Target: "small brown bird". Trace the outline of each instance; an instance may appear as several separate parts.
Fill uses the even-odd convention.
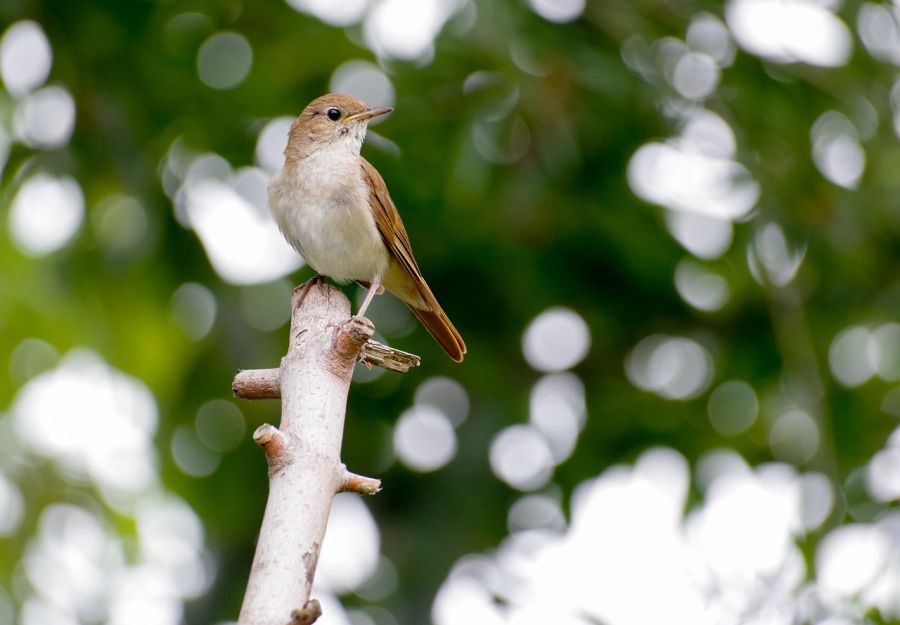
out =
[[[404,302],[451,358],[460,363],[467,351],[464,341],[436,300],[417,265],[406,230],[382,178],[375,168],[359,154],[371,118],[390,112],[391,108],[371,108],[356,98],[343,94],[327,94],[312,101],[290,127],[283,168],[274,175],[268,187],[270,209],[283,235],[315,271],[342,283],[356,281],[369,289],[357,316],[363,316],[374,295],[386,289]]]

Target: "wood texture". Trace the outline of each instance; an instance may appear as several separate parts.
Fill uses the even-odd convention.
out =
[[[351,306],[344,295],[334,287],[319,282],[304,290],[294,290],[289,348],[280,370],[282,412],[280,428],[264,424],[253,437],[265,452],[269,466],[269,495],[246,592],[238,621],[239,625],[283,625],[290,622],[309,622],[317,616],[310,593],[334,493],[351,486],[376,488],[368,478],[350,477],[340,458],[347,395],[358,355],[372,331],[371,324],[347,322]]]

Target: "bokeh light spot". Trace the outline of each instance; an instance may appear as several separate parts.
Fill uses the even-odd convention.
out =
[[[542,434],[549,445],[554,458],[554,464],[559,464],[568,458],[574,451],[578,436],[586,421],[584,386],[581,380],[576,375],[567,372],[547,375],[536,382],[531,391],[529,406],[529,419],[531,424]]]
[[[228,163],[216,155],[205,155],[196,159],[188,169],[181,198],[189,225],[196,231],[213,267],[222,278],[231,283],[241,285],[269,282],[282,277],[302,266],[303,261],[284,239],[269,212],[266,187],[268,179],[264,172],[256,168],[244,168],[232,175]]]
[[[180,470],[186,475],[197,478],[209,476],[218,468],[221,458],[220,454],[205,446],[199,439],[194,429],[186,425],[179,425],[173,433],[170,446],[173,460]]]
[[[735,451],[720,451],[704,456],[697,468],[702,501],[685,508],[691,488],[687,460],[674,450],[664,448],[645,451],[632,466],[615,465],[576,486],[571,498],[571,523],[562,526],[554,494],[532,494],[517,501],[510,510],[510,535],[487,554],[469,554],[457,561],[434,600],[432,615],[435,625],[560,623],[567,625],[583,625],[588,622],[640,625],[646,623],[703,624],[812,622],[832,625],[832,617],[807,618],[813,613],[832,616],[835,610],[860,616],[864,606],[879,606],[883,614],[895,615],[896,542],[892,540],[900,515],[885,516],[877,525],[867,526],[889,540],[879,544],[881,567],[871,566],[876,549],[870,544],[860,562],[864,569],[846,573],[858,589],[862,577],[870,585],[864,590],[835,592],[816,583],[796,542],[822,523],[835,501],[829,479],[820,473],[801,474],[785,463],[768,463],[752,469]],[[852,556],[834,565],[856,567]],[[654,590],[653,602],[645,601],[648,587]],[[826,560],[816,556],[817,567]],[[843,555],[853,556],[852,546]],[[855,607],[864,593],[863,605]]]
[[[244,80],[250,71],[253,60],[252,48],[247,40],[243,35],[233,32],[220,32],[209,37],[200,47],[197,57],[197,69],[200,80],[209,87],[222,90],[234,88]]]
[[[56,86],[44,88],[27,95],[18,103],[14,114],[13,125],[16,135],[31,147],[48,149],[61,147],[67,144],[73,132],[76,112],[74,99],[66,89]]]
[[[203,522],[185,501],[173,495],[154,494],[144,498],[137,507],[135,514],[140,551],[145,567],[132,572],[136,581],[142,578],[153,586],[161,583],[171,587],[164,591],[169,596],[159,598],[176,609],[180,607],[172,600],[181,597],[191,598],[199,596],[207,589],[212,580],[206,568],[202,557],[204,534]],[[141,597],[145,594],[133,587],[131,591],[136,591],[135,598]]]
[[[510,508],[507,519],[509,531],[514,532],[537,529],[546,529],[559,532],[566,528],[566,520],[558,500],[552,496],[540,494],[532,494],[521,497]]]
[[[140,493],[155,480],[155,454],[152,441],[157,425],[158,415],[154,397],[143,383],[112,368],[93,352],[83,349],[67,352],[56,368],[37,375],[21,388],[14,401],[12,411],[17,432],[22,442],[36,454],[53,459],[66,476],[78,481],[88,476],[95,484],[116,493]]]
[[[820,435],[818,426],[813,418],[807,412],[800,410],[791,410],[777,417],[770,430],[769,437],[769,443],[773,454],[777,459],[796,464],[802,464],[812,460],[819,448]]]
[[[395,426],[394,435],[394,449],[399,459],[412,469],[423,472],[433,471],[444,466],[456,455],[457,443],[452,421],[442,411],[430,405],[423,404],[414,406],[401,414]]]
[[[135,255],[148,247],[151,241],[149,216],[146,209],[140,201],[131,195],[115,193],[108,196],[95,206],[91,212],[91,223],[98,240],[111,255],[122,257]]]
[[[745,460],[733,450],[727,449],[717,449],[704,453],[696,462],[696,480],[698,488],[702,491],[706,491],[719,479],[726,475],[740,475],[749,472],[750,468]]]
[[[367,601],[374,602],[380,601],[390,596],[395,593],[398,587],[398,572],[396,566],[387,558],[382,555],[379,559],[375,569],[363,583],[355,588],[354,593],[361,598]]]
[[[747,51],[779,63],[790,63],[799,62],[826,67],[837,67],[845,64],[849,59],[852,46],[851,34],[845,23],[830,10],[830,3],[813,0],[731,0],[725,6],[725,18],[738,43]]]
[[[124,557],[121,547],[96,515],[79,506],[59,503],[46,507],[41,513],[36,534],[32,539],[24,558],[24,572],[38,596],[75,617],[75,622],[100,622],[109,584],[108,571],[122,568]]]
[[[42,625],[48,623],[54,623],[54,625],[81,625],[80,621],[68,610],[59,607],[49,602],[31,597],[22,604],[19,622],[22,625]]]
[[[859,9],[857,16],[857,27],[860,37],[869,53],[878,59],[900,65],[900,26],[896,12],[890,5],[871,2],[865,2]]]
[[[330,0],[287,0],[288,4],[298,11],[310,14],[325,23],[334,26],[348,26],[361,20],[369,4],[369,0],[344,0],[337,2]]]
[[[728,473],[718,478],[710,485],[704,509],[691,516],[688,522],[688,532],[713,572],[720,579],[748,579],[755,575],[775,574],[782,566],[781,574],[796,574],[786,568],[787,563],[798,553],[791,539],[793,517],[798,501],[784,495],[783,479],[769,482],[752,473]],[[735,536],[740,536],[742,540],[735,540]]]
[[[449,418],[453,426],[459,426],[466,420],[469,410],[469,397],[464,387],[458,382],[450,378],[442,376],[435,376],[425,381],[416,389],[414,398],[416,404],[428,405],[438,409]]]
[[[448,578],[442,585],[433,602],[431,615],[435,625],[462,625],[466,623],[477,623],[481,625],[506,625],[507,619],[502,615],[489,587],[487,587],[483,579],[466,571],[463,567],[465,563],[458,563]]]
[[[690,260],[681,260],[676,268],[674,278],[676,288],[680,296],[689,304],[699,310],[711,312],[718,310],[726,304],[730,295],[730,291],[728,283],[723,277]]]
[[[215,296],[207,287],[197,283],[185,283],[176,290],[171,299],[171,314],[173,319],[184,331],[188,338],[194,341],[198,341],[204,338],[212,328],[217,316],[217,304]]]
[[[590,332],[584,319],[574,311],[567,308],[558,307],[545,310],[528,325],[523,336],[522,347],[525,358],[531,366],[540,371],[550,372],[568,369],[576,365],[584,359],[590,347]]]
[[[466,3],[462,0],[383,0],[369,12],[366,18],[363,31],[368,46],[380,56],[406,60],[413,60],[431,56],[433,43],[446,21]]]
[[[737,149],[737,144],[733,129],[723,118],[713,112],[701,109],[691,111],[687,118],[681,133],[679,144],[699,151],[711,157],[726,158],[733,157]]]
[[[206,446],[214,451],[223,452],[231,451],[239,445],[243,439],[245,432],[245,424],[244,417],[240,409],[232,402],[225,400],[215,399],[205,403],[198,409],[195,419],[195,429],[198,439]]]
[[[660,335],[652,335],[639,342],[626,358],[626,372],[631,382],[640,388],[654,392],[668,399],[685,400],[695,397],[704,391],[711,381],[713,370],[712,358],[707,350],[693,339]]]
[[[725,435],[734,435],[746,431],[756,420],[759,406],[756,394],[753,389],[748,383],[738,380],[732,380],[722,384],[712,391],[708,400],[707,409],[710,420],[716,430]]]
[[[24,498],[21,492],[14,482],[9,479],[3,472],[0,472],[0,537],[12,535],[17,531],[24,516],[25,507],[24,502]]]
[[[529,4],[536,13],[548,21],[559,23],[565,23],[570,22],[576,19],[583,13],[585,6],[585,0],[529,0]]]
[[[315,586],[339,594],[354,590],[361,585],[372,575],[379,563],[380,533],[372,515],[359,495],[352,493],[340,493],[333,498],[321,552],[316,571]]]
[[[263,284],[244,286],[240,292],[240,308],[242,316],[252,326],[261,331],[271,331],[279,329],[289,321],[291,312],[290,305],[293,286],[288,280],[283,279]]]
[[[867,469],[867,488],[874,498],[880,501],[892,501],[900,499],[900,448],[890,447],[876,453],[869,462]]]
[[[720,76],[719,68],[713,58],[703,52],[688,52],[680,57],[674,67],[672,79],[673,85],[680,95],[691,100],[704,100],[713,93],[718,84]]]
[[[84,217],[84,196],[78,183],[70,177],[56,178],[46,174],[38,173],[27,179],[22,185],[12,202],[8,218],[10,232],[13,241],[22,252],[31,256],[40,256],[52,253],[67,244],[74,236],[80,227]]]
[[[670,211],[666,214],[665,221],[668,231],[683,247],[697,258],[711,260],[721,257],[730,248],[733,238],[733,226],[729,220],[694,213],[678,211]]]
[[[836,528],[824,537],[816,550],[815,557],[818,583],[824,590],[844,598],[848,598],[862,591],[871,584],[883,568],[890,551],[890,538],[878,529],[860,524],[852,524]]]
[[[768,223],[758,229],[752,241],[748,246],[746,254],[749,268],[754,279],[760,284],[765,286],[770,285],[778,287],[786,286],[795,278],[805,258],[806,252],[806,245],[801,246],[794,249],[789,244],[781,226],[775,223]]]
[[[721,68],[732,64],[735,54],[735,48],[728,30],[724,23],[717,17],[709,13],[701,13],[692,17],[686,34],[685,41],[689,48],[705,53],[715,60]]]
[[[39,87],[47,80],[52,64],[52,48],[41,26],[34,21],[26,20],[13,23],[5,32],[0,40],[0,75],[7,91],[14,96],[21,96]]]
[[[870,341],[876,353],[875,362],[876,375],[885,381],[892,382],[900,379],[900,323],[894,322],[889,322],[876,327],[872,332]]]
[[[859,142],[859,135],[853,123],[844,115],[835,111],[828,111],[820,116],[812,126],[811,133],[813,159],[821,173],[833,183],[848,189],[855,189],[865,169],[866,154]]]
[[[256,163],[265,172],[271,174],[282,167],[284,160],[283,152],[287,144],[289,130],[295,117],[283,116],[272,119],[265,124],[258,137],[255,151]]]
[[[545,485],[552,475],[554,461],[552,452],[547,442],[535,428],[525,425],[515,425],[506,428],[497,434],[491,443],[489,455],[490,464],[495,475],[512,487],[524,491],[535,490]]]
[[[664,143],[652,142],[641,146],[629,161],[627,171],[629,184],[635,194],[645,200],[676,211],[692,212],[721,219],[735,220],[745,217],[755,205],[759,196],[759,185],[753,180],[745,167],[732,159],[734,148],[734,132],[720,117],[708,111],[696,111],[689,116],[680,137]]]
[[[183,606],[179,598],[180,589],[165,571],[153,566],[139,566],[122,572],[115,582],[115,595],[110,599],[108,625],[177,625],[183,621]]]
[[[15,385],[23,384],[38,374],[54,366],[59,356],[58,352],[50,343],[38,338],[26,338],[17,344],[10,355],[9,366],[10,378]]]
[[[800,479],[801,501],[801,522],[805,531],[814,531],[827,519],[833,508],[835,499],[834,489],[830,480],[824,474],[811,472],[803,475]]]
[[[866,326],[856,325],[845,328],[837,335],[830,345],[828,359],[834,377],[843,385],[847,387],[855,387],[863,384],[873,377],[879,362],[880,346]]]

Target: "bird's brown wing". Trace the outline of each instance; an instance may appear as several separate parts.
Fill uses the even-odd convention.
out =
[[[448,355],[458,362],[462,360],[466,350],[465,343],[438,303],[424,279],[414,258],[409,238],[399,214],[382,178],[372,165],[362,157],[363,175],[370,189],[369,202],[379,232],[390,254],[392,262],[385,277],[385,287],[399,297],[422,323]]]

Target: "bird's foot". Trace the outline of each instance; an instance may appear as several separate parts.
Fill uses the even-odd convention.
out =
[[[316,274],[305,282],[295,287],[292,293],[293,309],[295,310],[300,308],[311,287],[315,285],[319,285],[323,284],[326,277],[320,274]]]

